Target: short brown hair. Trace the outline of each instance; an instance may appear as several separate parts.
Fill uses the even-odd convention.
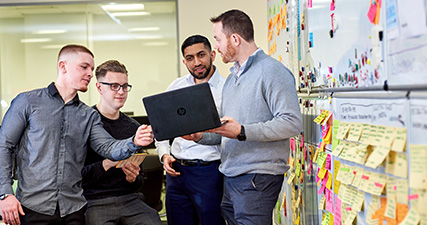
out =
[[[104,77],[107,73],[108,71],[113,72],[124,73],[128,76],[128,72],[124,64],[123,64],[116,60],[108,60],[101,64],[96,68],[95,73],[97,80],[100,78]]]
[[[90,54],[93,58],[94,56],[94,54],[86,47],[82,45],[70,44],[71,45],[67,45],[61,48],[58,55],[58,60],[63,55],[69,53],[75,53],[82,52]]]
[[[216,23],[221,22],[223,26],[223,30],[228,38],[231,34],[235,33],[239,34],[242,38],[248,42],[253,41],[254,39],[254,31],[253,24],[250,18],[247,14],[242,11],[234,9],[225,12],[220,15],[221,16],[211,18],[210,20],[212,23]]]

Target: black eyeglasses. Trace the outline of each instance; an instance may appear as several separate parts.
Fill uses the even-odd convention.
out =
[[[126,92],[130,92],[131,88],[132,90],[132,85],[128,84],[125,84],[121,85],[117,83],[113,83],[99,82],[100,83],[105,85],[109,85],[111,90],[114,91],[119,91],[121,87],[123,91]]]

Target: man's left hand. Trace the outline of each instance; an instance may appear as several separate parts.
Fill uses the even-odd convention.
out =
[[[135,178],[139,175],[140,169],[140,167],[133,162],[131,163],[126,165],[122,167],[122,169],[126,176],[126,180],[130,183],[132,183],[137,179]]]

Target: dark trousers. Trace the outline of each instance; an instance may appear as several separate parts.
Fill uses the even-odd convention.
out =
[[[255,174],[246,174],[234,177],[224,177],[224,196],[221,205],[223,215],[226,220],[228,225],[267,225],[272,224],[272,212],[278,198],[282,186],[284,175]]]
[[[41,214],[31,210],[23,206],[23,209],[25,214],[24,216],[20,216],[21,225],[85,225],[85,218],[84,214],[86,210],[86,206],[81,209],[78,211],[68,215],[64,217],[60,217],[59,209],[58,205],[54,215],[50,216],[50,215]]]
[[[220,225],[225,224],[225,222],[221,215],[220,205],[223,191],[223,178],[218,169],[220,162],[218,161],[205,166],[184,166],[177,162],[173,163],[173,168],[181,173],[181,176],[173,177],[167,174],[166,187],[166,201],[167,219],[169,225]]]

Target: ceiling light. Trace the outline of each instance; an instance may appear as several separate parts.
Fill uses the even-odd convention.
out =
[[[33,43],[48,42],[52,41],[52,39],[50,38],[30,38],[28,39],[21,39],[20,42],[23,43]]]
[[[160,35],[159,35],[137,35],[133,37],[136,39],[160,39],[164,37]]]
[[[0,103],[3,108],[7,108],[8,107],[8,103],[4,100],[1,100]]]
[[[134,27],[136,28],[132,28],[128,29],[129,32],[133,32],[146,31],[157,31],[161,29],[158,27]]]
[[[125,11],[140,10],[144,10],[144,8],[145,8],[143,4],[110,4],[108,5],[104,5],[100,6],[105,10],[110,11]]]
[[[44,45],[40,47],[43,49],[60,49],[65,45]]]
[[[65,30],[61,29],[63,30],[57,29],[59,30],[39,30],[32,33],[35,34],[56,34],[65,33],[68,31],[66,30]]]
[[[125,16],[140,16],[151,15],[151,13],[149,12],[117,12],[115,13],[111,13],[111,15],[116,17]]]
[[[148,42],[143,45],[145,46],[164,46],[168,45],[168,42]]]

